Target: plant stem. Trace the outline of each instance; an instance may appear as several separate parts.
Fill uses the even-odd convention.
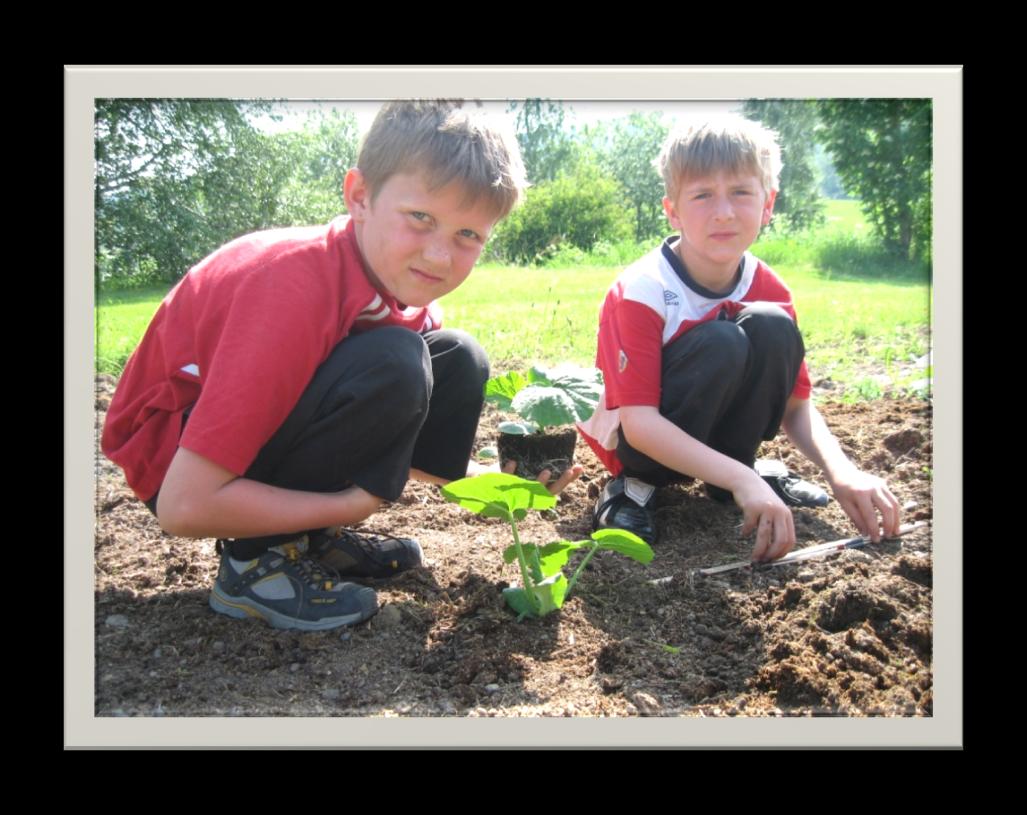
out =
[[[524,585],[524,589],[529,598],[529,601],[537,616],[541,616],[540,611],[539,601],[534,591],[534,582],[531,580],[523,549],[518,534],[515,521],[511,515],[510,521],[518,560],[522,576],[522,581]]]
[[[569,581],[567,590],[565,594],[565,598],[569,596],[580,575],[599,547],[600,542],[596,541],[575,571],[570,581]]]

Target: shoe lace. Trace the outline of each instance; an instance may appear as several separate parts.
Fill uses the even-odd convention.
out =
[[[294,544],[284,544],[282,548],[288,561],[303,580],[316,589],[327,591],[331,591],[335,584],[342,581],[337,571],[301,553],[298,547]]]
[[[360,549],[372,562],[383,563],[393,558],[384,550],[384,545],[391,541],[398,542],[399,539],[387,534],[370,531],[357,531],[341,527],[331,529],[330,533],[333,539],[341,538]]]

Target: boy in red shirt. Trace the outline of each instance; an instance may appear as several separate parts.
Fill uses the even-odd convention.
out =
[[[317,631],[366,620],[378,610],[374,589],[339,579],[389,576],[422,563],[421,548],[412,540],[359,535],[344,528],[366,520],[383,502],[397,499],[410,475],[439,484],[466,476],[489,368],[483,349],[466,333],[443,329],[435,301],[465,281],[496,223],[515,206],[526,184],[516,141],[471,108],[448,102],[396,102],[382,107],[362,145],[357,166],[347,174],[343,190],[348,213],[324,227],[278,229],[239,237],[194,266],[166,297],[125,369],[109,409],[102,439],[102,451],[124,470],[129,485],[171,535],[219,538],[220,570],[209,602],[216,611],[235,617],[259,616],[277,627]],[[561,490],[581,469],[573,468],[550,489]]]
[[[899,530],[900,506],[882,479],[859,470],[845,455],[809,398],[811,388],[790,291],[771,269],[747,251],[772,216],[781,163],[774,134],[757,123],[732,116],[693,124],[669,134],[657,162],[668,192],[662,203],[671,226],[679,232],[626,270],[610,289],[601,310],[597,364],[604,372],[605,394],[596,413],[579,428],[614,475],[599,498],[594,515],[594,526],[628,529],[652,543],[658,534],[652,506],[655,489],[688,476],[703,479],[712,498],[735,502],[744,513],[743,536],[756,531],[753,560],[766,562],[786,554],[796,545],[791,506],[822,506],[829,499],[822,490],[789,474],[780,462],[754,461],[759,444],[783,428],[794,445],[823,471],[836,499],[861,532],[876,541]]]

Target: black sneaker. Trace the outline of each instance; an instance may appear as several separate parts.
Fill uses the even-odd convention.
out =
[[[374,533],[364,533],[348,529],[335,528],[310,534],[310,555],[342,576],[366,578],[388,578],[417,567],[423,563],[423,551],[415,540]]]
[[[256,617],[266,621],[274,628],[310,631],[326,630],[367,620],[378,611],[377,596],[372,588],[339,581],[337,575],[309,558],[303,552],[306,539],[273,547],[255,559],[243,561],[232,558],[224,541],[216,542],[221,559],[217,578],[208,602],[216,612],[236,618]]]
[[[607,483],[598,500],[593,515],[593,529],[613,528],[620,529],[633,533],[651,545],[655,544],[658,534],[653,503],[656,488],[638,479],[618,476]]]
[[[828,494],[821,488],[788,471],[783,463],[775,460],[762,459],[755,462],[754,469],[772,488],[779,497],[788,505],[807,508],[818,508],[826,506],[830,499]]]

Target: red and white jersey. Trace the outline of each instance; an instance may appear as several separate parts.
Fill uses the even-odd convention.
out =
[[[795,321],[796,317],[789,289],[767,265],[748,252],[743,256],[734,288],[728,294],[717,294],[702,287],[691,278],[673,247],[679,238],[674,236],[627,268],[612,285],[601,308],[596,365],[604,374],[604,394],[594,415],[577,425],[583,436],[611,472],[617,474],[623,468],[615,454],[620,423],[618,407],[629,405],[660,406],[662,349],[700,323],[715,319],[725,310],[728,318],[733,318],[750,302],[767,302],[780,305]],[[792,392],[797,398],[808,399],[811,389],[808,372],[804,360]]]
[[[142,501],[156,495],[179,444],[241,476],[262,448],[289,415],[318,368],[345,336],[393,324],[423,333],[441,326],[437,305],[411,309],[375,289],[366,275],[351,221],[344,215],[326,226],[277,229],[244,236],[224,246],[192,268],[163,300],[123,373],[107,414],[101,443],[104,454],[124,469],[128,484]],[[190,419],[182,431],[183,413],[190,407]]]

